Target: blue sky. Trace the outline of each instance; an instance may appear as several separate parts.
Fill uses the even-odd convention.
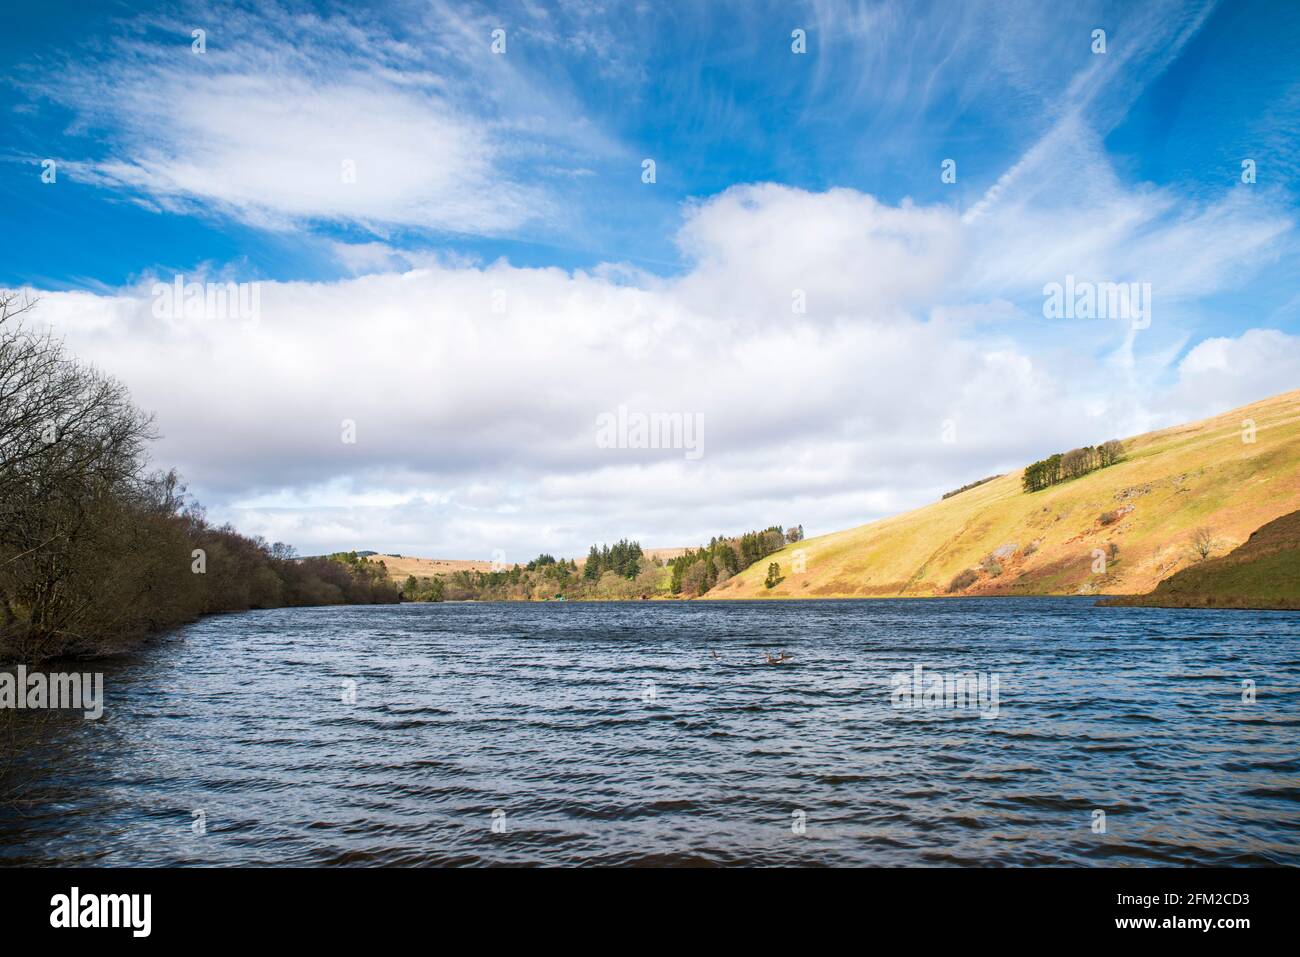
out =
[[[88,163],[125,155],[123,136],[87,116],[89,104],[58,95],[63,69],[113,73],[124,44],[149,43],[185,66],[192,56],[186,24],[206,25],[211,55],[250,37],[216,7],[191,4],[60,3],[14,8],[0,45],[13,71],[3,89],[8,160],[3,183],[13,221],[28,225],[3,235],[3,282],[121,286],[151,267],[176,270],[229,262],[262,279],[326,278],[343,272],[314,240],[382,238],[399,248],[448,249],[529,265],[584,267],[625,259],[664,274],[686,268],[673,242],[683,201],[715,194],[737,183],[777,182],[812,190],[849,186],[889,202],[946,203],[961,209],[978,199],[1064,109],[1072,77],[1093,65],[1089,31],[1108,27],[1112,55],[1130,41],[1122,14],[1135,5],[966,4],[945,3],[851,6],[842,12],[815,4],[558,4],[538,23],[533,4],[466,7],[466,14],[507,29],[507,57],[548,89],[515,115],[589,127],[598,149],[585,149],[581,135],[534,143],[504,165],[558,197],[565,214],[478,236],[468,223],[459,231],[375,228],[321,218],[308,233],[256,230],[224,215],[160,213],[133,203],[149,191],[77,186],[44,190],[33,161],[48,157]],[[1119,173],[1127,180],[1209,196],[1235,185],[1243,156],[1257,159],[1263,186],[1284,191],[1295,204],[1300,11],[1294,3],[1173,4],[1170,17],[1202,25],[1175,58],[1103,83],[1092,114]],[[427,25],[405,15],[433,4],[302,4],[299,15],[350,15],[416,47],[406,64],[437,70],[452,58],[421,43]],[[1014,86],[986,70],[988,56],[1024,57]],[[950,156],[959,162],[959,183],[942,185],[935,170]],[[343,42],[316,51],[320,59],[357,57],[359,51]],[[808,30],[808,55],[790,55],[790,28]],[[656,157],[657,189],[643,188],[639,163]],[[461,52],[491,70],[490,35],[479,50]],[[513,104],[484,105],[483,115],[510,121]],[[68,242],[71,221],[81,234]]]
[[[638,534],[655,546],[688,543],[730,527],[812,516],[824,532],[922,501],[935,489],[1052,448],[1220,410],[1295,385],[1297,138],[1300,128],[1300,6],[1277,2],[1173,3],[545,3],[207,4],[50,3],[7,11],[0,186],[10,228],[0,231],[0,284],[32,287],[69,343],[126,380],[164,426],[159,460],[180,466],[215,512],[252,529],[314,545],[480,554],[492,547],[583,551],[591,538]],[[582,423],[625,400],[707,415],[713,436],[708,464],[591,458]],[[154,279],[177,275],[263,284],[267,314],[252,342],[209,329],[162,327],[137,318]],[[1113,324],[1064,327],[1042,316],[1042,285],[1066,276],[1152,284],[1156,321],[1136,335]],[[991,408],[979,416],[1016,424],[949,449],[931,447],[936,423],[994,400],[971,392],[983,375],[1038,390],[1062,368],[1088,370],[1088,378],[1041,402],[1041,418]],[[303,404],[381,420],[361,458],[309,446],[310,416],[265,384],[287,366]],[[939,353],[963,383],[907,381],[871,397],[817,394],[848,356],[866,377],[894,352],[880,378]],[[761,394],[720,398],[695,386],[721,365],[738,378],[761,376],[785,355],[803,374],[760,430],[750,421]],[[502,324],[477,318],[480,287],[525,295]],[[375,401],[380,384],[432,376],[444,385],[399,387],[400,405],[438,405],[428,418]],[[728,491],[667,502],[652,517],[641,498],[666,482]],[[220,389],[240,375],[240,391],[284,412],[279,432]],[[391,343],[384,356],[346,341],[348,321]],[[585,396],[551,395],[551,378],[519,373],[533,359]],[[441,344],[415,375],[402,336]],[[809,287],[808,318],[778,316],[792,289]],[[749,482],[762,451],[794,466]],[[321,313],[347,308],[333,341]],[[412,452],[411,435],[427,435],[437,453]],[[889,449],[889,465],[863,459],[863,448]],[[57,182],[41,182],[42,160],[57,161]],[[806,54],[791,51],[794,29],[806,31]],[[339,183],[343,161],[355,163],[356,183]],[[956,161],[956,183],[940,181],[944,160]],[[1255,161],[1257,181],[1242,183],[1242,160]],[[206,50],[193,52],[191,30],[206,30]],[[203,402],[176,395],[209,382]],[[654,184],[641,181],[645,158],[657,164]],[[492,52],[494,29],[505,30],[505,53]],[[638,491],[610,500],[609,482]],[[465,430],[513,437],[471,441]],[[580,504],[584,482],[601,504]]]

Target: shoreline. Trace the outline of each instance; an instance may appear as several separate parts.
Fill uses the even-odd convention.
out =
[[[1255,603],[1233,604],[1230,600],[1221,602],[1213,596],[1196,596],[1198,600],[1187,599],[1183,600],[1158,598],[1154,599],[1150,596],[1135,596],[1131,598],[1126,596],[1103,599],[1095,603],[1099,607],[1135,607],[1158,608],[1172,610],[1227,611],[1276,612],[1293,612],[1300,611],[1300,603],[1286,602],[1271,605]]]
[[[400,605],[499,604],[537,605],[542,604],[624,604],[633,605],[670,602],[675,603],[707,602],[712,603],[804,603],[829,601],[850,602],[895,601],[943,601],[1037,599],[1095,599],[1108,596],[1069,594],[1029,594],[1017,595],[1001,594],[995,595],[880,596],[839,595],[798,597],[790,596],[760,597],[719,597],[701,596],[693,597],[679,596],[644,599],[594,598],[577,598],[561,601],[542,599],[460,599],[431,602],[401,602]]]

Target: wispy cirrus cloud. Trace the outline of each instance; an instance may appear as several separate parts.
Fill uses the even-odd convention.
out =
[[[435,93],[392,87],[373,78],[358,77],[321,85],[300,76],[275,77],[225,74],[192,87],[155,91],[140,85],[123,94],[132,119],[126,134],[130,146],[111,158],[74,167],[94,182],[135,192],[172,211],[198,212],[211,207],[257,226],[284,230],[304,221],[352,222],[375,227],[394,225],[491,234],[512,228],[546,212],[545,196],[534,187],[512,181],[498,166],[498,150],[487,131],[455,114]]]
[[[537,170],[544,166],[565,175],[617,147],[575,112],[562,84],[536,83],[523,58],[493,54],[493,18],[441,4],[436,29],[414,36],[358,12],[338,10],[328,15],[270,3],[253,11],[236,5],[198,6],[161,18],[132,20],[106,50],[83,49],[79,58],[28,76],[27,90],[74,111],[73,131],[94,136],[99,156],[67,157],[62,163],[74,178],[126,194],[139,202],[170,212],[225,216],[262,228],[285,231],[314,223],[356,225],[377,234],[403,227],[492,236],[562,215]],[[201,51],[191,33],[204,30]]]

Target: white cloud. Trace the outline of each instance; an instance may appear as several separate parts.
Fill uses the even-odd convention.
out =
[[[1076,116],[1059,122],[963,216],[971,255],[964,282],[991,295],[1041,295],[1042,285],[1073,275],[1082,281],[1150,282],[1157,309],[1215,292],[1259,272],[1283,253],[1281,238],[1295,227],[1292,217],[1273,206],[1273,195],[1236,188],[1206,203],[1148,185],[1127,186],[1117,177],[1098,133]]]
[[[427,260],[412,268],[330,282],[262,283],[260,323],[153,317],[147,283],[115,296],[45,294],[40,314],[66,336],[72,349],[125,379],[143,406],[156,410],[164,437],[156,458],[182,468],[219,517],[310,551],[346,546],[484,558],[494,548],[576,554],[594,540],[632,534],[648,545],[693,544],[719,532],[782,521],[825,532],[930,500],[949,488],[1064,446],[1126,434],[1280,390],[1295,380],[1294,339],[1265,331],[1201,345],[1182,360],[1172,392],[1158,386],[1175,352],[1141,375],[1067,335],[1032,346],[998,327],[952,321],[984,310],[976,283],[962,286],[962,226],[949,210],[884,204],[846,189],[817,194],[771,185],[727,191],[691,210],[680,239],[697,261],[682,277],[666,280],[615,267],[586,272]],[[682,451],[597,448],[596,418],[622,404],[634,410],[704,414],[705,458],[689,462]],[[796,282],[809,292],[809,314],[789,313],[789,289]],[[357,251],[359,264],[391,255],[378,245]],[[344,419],[357,422],[356,445],[340,440]],[[955,445],[940,440],[949,418],[958,429]]]
[[[179,82],[155,89],[151,78],[128,84],[114,102],[133,125],[127,132],[135,148],[125,157],[81,167],[104,184],[135,189],[168,208],[190,210],[197,204],[213,204],[253,224],[284,229],[304,220],[356,221],[492,233],[515,227],[545,205],[537,191],[509,181],[496,167],[498,149],[482,127],[457,114],[432,93],[400,88],[372,78],[355,77],[323,86],[305,77],[226,74],[195,84]]]
[[[945,207],[889,206],[855,190],[835,189],[818,194],[768,183],[732,188],[690,210],[678,243],[695,262],[693,270],[676,286],[685,300],[713,315],[755,320],[761,318],[789,320],[796,290],[805,293],[807,314],[823,318],[843,316],[886,318],[932,300],[934,292],[957,267],[961,251],[960,224],[955,214]]]
[[[61,165],[72,178],[122,191],[147,208],[233,217],[261,228],[287,230],[317,223],[354,223],[380,235],[401,226],[491,236],[564,217],[551,196],[536,181],[537,166],[572,168],[615,148],[584,121],[562,89],[535,80],[524,66],[491,53],[489,21],[445,7],[422,11],[408,26],[424,31],[417,46],[360,14],[317,17],[270,4],[254,13],[235,7],[191,10],[174,20],[135,23],[104,50],[25,83],[29,90],[75,110],[74,132],[95,133],[102,156],[67,156]],[[195,22],[207,26],[206,51],[192,53],[189,34]]]
[[[1282,392],[1300,388],[1300,338],[1277,330],[1256,328],[1247,331],[1236,337],[1215,337],[1204,340],[1188,352],[1178,365],[1178,382],[1171,395],[1171,404],[1180,409],[1194,410],[1195,414],[1208,415]]]

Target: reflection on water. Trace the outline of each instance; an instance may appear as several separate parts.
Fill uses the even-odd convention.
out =
[[[105,715],[96,723],[65,713],[0,712],[0,745],[12,759],[0,782],[0,862],[8,864],[829,864],[833,865],[1300,864],[1300,614],[1093,608],[1089,599],[988,599],[942,601],[431,605],[265,611],[206,619],[126,660],[105,663]],[[927,672],[997,676],[997,717],[959,709],[890,706],[896,677],[920,664]],[[794,658],[776,667],[761,662],[782,649]],[[1243,681],[1255,682],[1255,701],[1243,700]]]

